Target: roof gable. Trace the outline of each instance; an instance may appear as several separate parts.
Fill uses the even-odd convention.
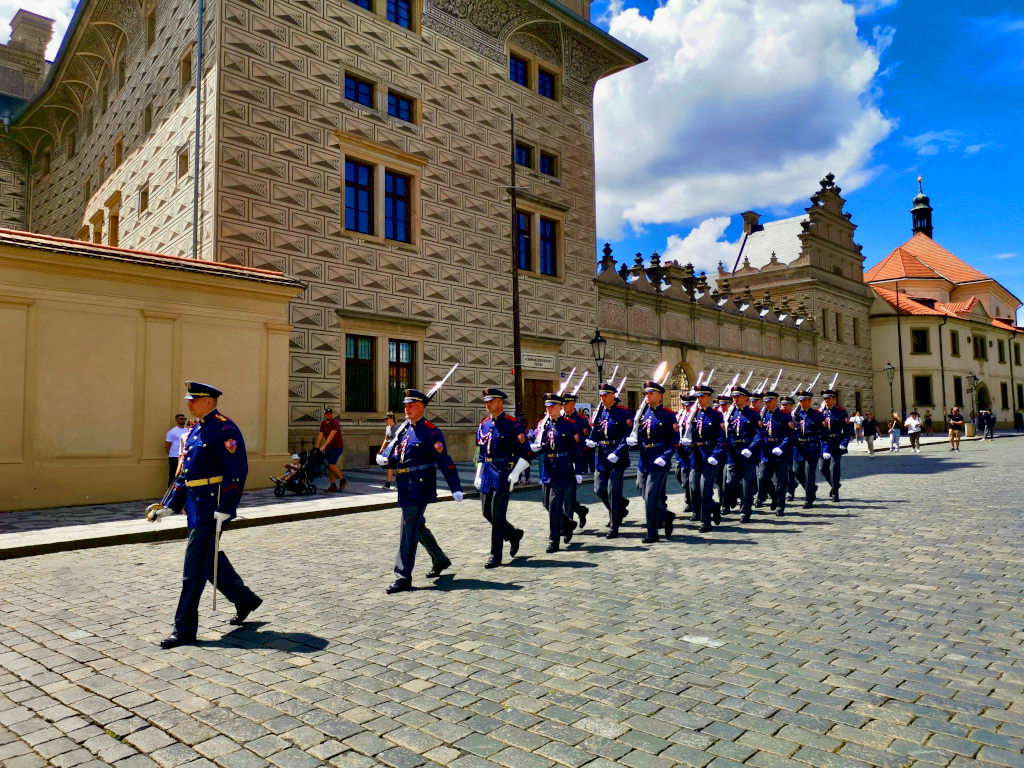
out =
[[[944,279],[941,275],[902,246],[896,248],[884,259],[865,273],[864,278],[865,282],[870,282],[911,278],[922,279]]]
[[[900,247],[943,277],[954,283],[959,283],[981,281],[991,279],[922,233],[918,232],[909,240]]]

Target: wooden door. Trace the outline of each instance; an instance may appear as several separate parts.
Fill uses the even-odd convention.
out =
[[[545,393],[558,390],[554,380],[526,378],[524,382],[524,396],[523,411],[529,428],[534,428],[544,414],[544,397]]]

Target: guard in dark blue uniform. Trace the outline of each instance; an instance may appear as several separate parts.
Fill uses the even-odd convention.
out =
[[[385,590],[389,594],[410,590],[417,544],[422,544],[431,557],[433,568],[426,576],[435,577],[452,564],[424,522],[426,506],[437,501],[437,469],[440,469],[456,502],[463,501],[463,491],[455,464],[449,456],[441,430],[424,418],[425,407],[429,402],[429,397],[417,389],[405,389],[403,402],[406,418],[410,423],[401,434],[390,457],[377,456],[377,464],[395,469],[399,504],[402,514],[399,548],[395,565],[396,580]]]
[[[791,429],[792,430],[792,418],[796,403],[796,399],[792,396],[787,395],[780,398],[780,403],[779,410],[790,417]],[[794,465],[791,463],[788,470],[787,501],[794,501],[797,483]],[[795,457],[796,451],[795,447],[796,439],[795,430],[791,437],[791,454]]]
[[[483,400],[488,413],[478,427],[476,439],[479,450],[476,486],[481,493],[483,517],[491,523],[491,545],[489,558],[485,564],[485,568],[499,567],[502,562],[504,542],[510,542],[510,557],[514,558],[518,552],[524,532],[507,521],[507,510],[511,489],[530,465],[531,454],[523,426],[512,416],[503,411],[506,394],[498,388],[483,389]]]
[[[717,467],[715,481],[718,491],[719,506],[722,515],[731,512],[736,503],[736,499],[730,497],[727,487],[724,482],[725,469],[727,465],[726,461],[721,461]],[[725,416],[731,408],[732,400],[729,395],[719,395],[717,399],[717,409],[721,414],[723,418],[723,440],[725,435],[724,420]],[[726,451],[726,460],[728,457],[728,452]]]
[[[685,503],[684,512],[692,515],[691,520],[699,520],[699,515],[694,514],[694,509],[691,498],[690,479],[690,474],[692,463],[691,447],[680,440],[677,450],[676,477],[683,490]],[[686,425],[686,420],[696,401],[696,396],[691,392],[683,392],[681,396],[681,402],[680,411],[678,416],[681,435]]]
[[[723,414],[713,406],[713,390],[708,386],[702,385],[694,388],[698,407],[681,442],[685,442],[690,446],[692,463],[690,474],[691,500],[694,508],[694,513],[702,522],[700,532],[712,531],[712,519],[717,526],[721,521],[721,512],[713,497],[717,473],[727,454],[725,443]]]
[[[617,539],[624,512],[622,504],[623,471],[630,466],[630,455],[626,439],[632,430],[633,422],[633,413],[617,401],[615,384],[605,383],[599,387],[601,405],[595,415],[595,419],[589,440],[585,444],[595,451],[595,479],[596,493],[608,510],[610,531],[605,538]]]
[[[726,442],[728,449],[728,460],[726,469],[725,484],[728,489],[727,496],[741,499],[741,523],[750,522],[755,492],[757,466],[761,457],[761,437],[759,413],[749,406],[749,391],[740,385],[732,389],[733,406],[729,412],[726,427]]]
[[[771,498],[773,511],[779,516],[784,516],[786,497],[792,465],[793,444],[792,417],[779,407],[779,397],[777,392],[769,391],[764,393],[765,409],[762,416],[762,430],[763,453],[758,470],[758,503],[763,504],[767,496]]]
[[[545,551],[551,553],[559,551],[559,536],[569,544],[576,526],[570,505],[572,487],[582,481],[582,469],[581,440],[577,426],[562,414],[563,397],[556,393],[545,393],[545,403],[548,419],[538,424],[538,439],[530,448],[542,454],[541,471],[541,481],[544,487],[544,504],[549,516],[549,543]]]
[[[580,436],[581,446],[581,474],[585,471],[586,463],[585,448],[591,432],[591,426],[588,420],[575,410],[576,400],[576,394],[567,393],[562,396],[564,403],[564,414],[576,427]],[[579,518],[578,530],[582,532],[585,527],[588,511],[586,506],[579,503],[577,498],[578,486],[574,485],[571,493],[570,508]]]
[[[659,528],[663,527],[666,538],[672,534],[675,515],[667,511],[664,504],[665,486],[679,439],[679,429],[675,412],[664,407],[662,402],[664,387],[656,381],[647,381],[643,390],[649,406],[641,418],[638,434],[640,452],[639,465],[645,477],[642,495],[645,505],[647,536],[641,541],[646,544],[659,541]]]
[[[799,405],[793,415],[793,426],[796,439],[796,451],[795,456],[797,481],[804,488],[805,494],[804,509],[811,508],[816,498],[816,483],[817,465],[821,450],[822,436],[822,414],[812,407],[813,392],[802,391],[797,394]]]
[[[221,391],[210,385],[187,380],[185,397],[191,417],[199,420],[188,434],[184,450],[182,471],[176,478],[173,491],[167,506],[176,513],[185,510],[189,532],[185,555],[182,589],[175,616],[173,633],[161,642],[161,647],[170,648],[195,642],[198,626],[198,606],[206,581],[212,581],[217,521],[223,526],[233,519],[244,488],[248,469],[245,445],[237,424],[216,410]],[[237,609],[229,623],[239,625],[263,602],[243,581],[223,552],[217,552],[217,588]]]
[[[835,502],[839,502],[839,490],[841,483],[841,457],[848,452],[848,443],[855,433],[847,411],[837,404],[837,392],[832,389],[826,389],[821,392],[825,402],[821,412],[822,416],[821,471],[831,488],[829,496]]]

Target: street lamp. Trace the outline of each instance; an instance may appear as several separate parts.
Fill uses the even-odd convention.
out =
[[[604,384],[603,371],[607,342],[600,334],[600,330],[596,328],[594,337],[590,342],[594,359],[597,369],[599,386]]]
[[[889,361],[884,368],[884,372],[888,382],[890,390],[890,406],[891,404],[890,412],[894,411],[894,406],[893,385],[895,373],[895,367]]]
[[[979,381],[979,377],[972,371],[967,374],[968,392],[970,393],[971,401],[971,416],[972,420],[976,418],[977,413],[976,400],[976,392]]]

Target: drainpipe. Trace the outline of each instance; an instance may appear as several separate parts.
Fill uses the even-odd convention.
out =
[[[948,320],[948,315],[944,314],[942,321],[939,327],[939,343],[940,365],[941,387],[943,415],[944,431],[948,431],[948,427],[946,424],[946,415],[947,411],[945,381],[944,364],[943,339],[942,332]]]
[[[900,382],[901,404],[901,419],[906,420],[906,403],[904,373],[903,350],[900,317],[899,296],[898,280],[896,283],[896,301],[898,341],[899,372]]]
[[[1012,331],[1008,343],[1008,349],[1007,349],[1010,373],[1011,406],[1010,423],[1015,426],[1015,420],[1017,408],[1016,395],[1013,371],[1014,361],[1013,351],[1014,337],[1015,335]]]
[[[194,259],[199,259],[199,206],[201,157],[201,136],[202,92],[203,88],[202,79],[204,0],[198,0],[197,15],[196,48],[196,76],[195,83],[196,91],[194,184],[193,195],[193,238],[192,255]]]

